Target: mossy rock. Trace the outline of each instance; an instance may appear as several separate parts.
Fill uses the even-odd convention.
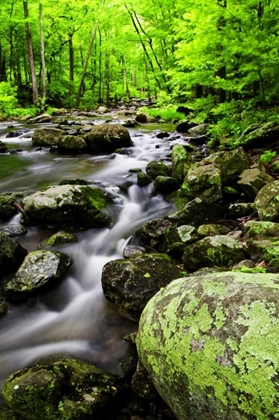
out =
[[[140,170],[137,174],[137,184],[142,187],[144,187],[148,185],[152,182],[152,180],[148,175],[141,171]]]
[[[185,251],[182,258],[186,270],[195,271],[200,268],[205,267],[217,266],[228,267],[246,258],[247,252],[244,246],[230,236],[217,235],[210,237],[206,237],[186,247]]]
[[[83,152],[87,151],[88,147],[88,146],[84,139],[80,136],[68,135],[63,136],[59,137],[57,145],[60,152]]]
[[[247,240],[248,248],[250,254],[254,261],[258,262],[262,262],[264,260],[267,265],[274,267],[279,268],[279,238],[271,238],[264,237],[257,239],[252,238]]]
[[[51,247],[64,244],[77,242],[77,237],[73,234],[63,231],[59,231],[47,239],[43,241],[42,245],[45,246],[51,246]]]
[[[39,250],[28,253],[22,264],[13,278],[6,283],[3,288],[3,295],[7,300],[14,301],[25,299],[31,296],[37,295],[42,292],[49,289],[57,284],[65,275],[67,269],[71,264],[71,259],[65,254],[57,251]]]
[[[229,205],[227,213],[229,218],[233,218],[234,219],[249,216],[254,212],[255,212],[256,208],[254,203],[233,203]]]
[[[32,142],[33,146],[39,146],[43,147],[54,146],[58,145],[59,140],[61,136],[65,135],[67,133],[63,130],[62,130],[54,128],[43,128],[45,129],[41,129],[35,130],[35,131],[32,137]]]
[[[140,238],[141,244],[149,246],[153,248],[158,249],[162,238],[164,234],[168,232],[175,227],[171,222],[163,218],[156,218],[158,219],[153,219],[149,221],[144,225],[143,226],[140,231]]]
[[[175,226],[187,225],[190,224],[196,227],[202,224],[207,223],[215,222],[223,217],[224,211],[222,205],[205,201],[198,197],[186,204],[183,209],[169,215],[164,218]]]
[[[227,227],[222,225],[216,224],[205,224],[198,227],[197,233],[202,237],[220,235],[226,235],[231,230]]]
[[[28,218],[27,222],[32,224],[44,226],[62,226],[83,228],[98,227],[103,226],[109,223],[109,217],[105,214],[104,209],[112,200],[101,190],[91,186],[69,185],[61,185],[48,188],[44,191],[39,191],[24,198],[23,202],[24,208]]]
[[[254,200],[259,191],[266,185],[274,181],[274,178],[266,173],[263,165],[260,164],[253,168],[244,170],[241,174],[239,181],[237,183],[245,193],[249,199]]]
[[[279,132],[279,124],[275,121],[271,121],[258,126],[257,125],[251,126],[249,131],[245,130],[238,140],[238,144],[241,144],[246,151],[250,150],[253,148],[267,148],[269,145],[278,140]]]
[[[222,151],[211,154],[211,155],[203,160],[202,163],[207,163],[213,164],[220,169],[221,173],[222,182],[223,186],[229,185],[236,181],[241,173],[246,169],[250,168],[250,161],[248,156],[241,147],[231,151]]]
[[[278,415],[279,361],[277,348],[279,340],[279,274],[251,274],[224,272],[196,277],[190,277],[176,280],[156,294],[147,304],[141,316],[137,341],[137,345],[140,361],[148,371],[157,390],[173,412],[177,420],[189,419],[194,420],[257,420],[275,419]]]
[[[179,186],[177,182],[176,182],[174,178],[167,176],[162,176],[160,175],[156,177],[154,181],[154,190],[156,193],[160,193],[164,195],[167,195],[177,190],[178,190]]]
[[[250,238],[271,237],[279,237],[279,223],[268,222],[260,221],[247,221],[243,227],[243,231],[246,237]]]
[[[257,195],[255,199],[255,204],[260,220],[264,221],[279,222],[279,181],[275,181],[268,184],[261,189]]]
[[[190,169],[188,173],[185,178],[180,190],[183,196],[187,197],[190,201],[197,197],[205,201],[210,202],[217,202],[222,200],[222,187],[221,172],[213,163],[208,165],[201,165],[193,169]]]
[[[87,134],[83,136],[84,139],[93,153],[113,153],[116,149],[124,147],[131,147],[133,144],[128,129],[119,124],[101,124],[92,127],[91,131]]]
[[[4,407],[0,405],[0,420],[21,420],[19,416],[12,410],[6,407]]]
[[[146,172],[149,177],[154,180],[157,176],[169,176],[170,173],[169,168],[169,167],[162,162],[155,161],[151,161],[147,164],[146,168]]]
[[[179,269],[173,260],[168,256],[164,254],[146,254],[127,259],[122,259],[111,261],[103,267],[102,276],[102,286],[104,294],[107,300],[116,308],[119,313],[132,320],[137,322],[144,307],[148,301],[160,288],[165,286],[180,275]]]
[[[8,306],[4,299],[1,296],[0,299],[0,317],[5,316],[8,311]],[[1,420],[1,416],[0,419]]]
[[[167,253],[174,258],[180,258],[185,250],[186,246],[198,240],[199,236],[196,228],[192,226],[188,225],[182,225],[182,226],[172,229],[166,232],[163,236],[160,244],[159,251],[163,253]]]
[[[183,181],[193,163],[191,155],[182,145],[174,145],[172,149],[172,177],[181,185]]]
[[[69,359],[60,359],[53,362],[39,364],[19,371],[12,375],[5,381],[2,393],[8,406],[16,413],[22,416],[23,420],[87,420],[90,418],[99,418],[112,408],[115,401],[123,392],[127,387],[123,382],[119,376],[105,372],[93,365],[87,363]]]
[[[2,231],[0,231],[0,268],[1,276],[16,270],[21,264],[27,254],[27,250],[20,245],[17,241],[11,238],[5,233]]]
[[[23,195],[24,194],[18,193],[1,193],[0,196],[0,220],[4,221],[8,220],[19,212],[15,204],[18,200],[22,199]]]

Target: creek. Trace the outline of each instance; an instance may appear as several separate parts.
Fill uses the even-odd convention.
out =
[[[134,144],[126,154],[118,154],[93,156],[88,154],[70,155],[59,155],[46,149],[36,150],[32,147],[31,138],[34,129],[51,126],[51,124],[29,126],[13,122],[0,123],[0,140],[8,145],[9,149],[17,149],[16,153],[0,154],[0,192],[19,192],[30,193],[50,185],[56,185],[64,179],[82,178],[90,183],[104,188],[114,196],[114,203],[108,210],[114,221],[110,228],[94,229],[74,232],[78,238],[77,243],[60,246],[55,248],[68,254],[73,259],[73,264],[65,279],[57,288],[45,294],[17,305],[10,304],[8,314],[0,320],[0,386],[9,374],[49,356],[67,356],[89,361],[112,372],[121,373],[119,362],[130,353],[129,346],[123,337],[137,329],[137,324],[119,315],[103,296],[101,285],[101,274],[103,265],[114,259],[122,258],[123,250],[127,244],[139,245],[138,238],[134,233],[148,220],[165,215],[175,209],[160,196],[152,196],[152,186],[142,187],[136,186],[137,175],[129,170],[137,167],[144,170],[148,161],[155,160],[169,162],[171,142],[165,139],[159,139],[148,126],[129,130]],[[40,248],[42,240],[53,234],[54,230],[28,226],[28,234],[14,238],[30,251]],[[20,129],[29,129],[18,137],[6,138],[8,131]],[[20,214],[6,223],[1,223],[0,227],[9,224],[20,223]],[[173,127],[161,125],[153,128],[162,131],[173,129]],[[102,118],[93,123],[103,123]]]

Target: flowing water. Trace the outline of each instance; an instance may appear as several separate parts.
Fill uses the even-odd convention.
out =
[[[0,123],[0,140],[8,144],[10,148],[20,149],[18,153],[0,154],[0,192],[32,192],[49,185],[56,185],[63,179],[81,178],[107,189],[114,197],[114,203],[108,210],[114,221],[112,227],[76,232],[79,242],[56,248],[70,255],[74,263],[67,276],[57,288],[37,298],[32,298],[20,305],[10,305],[8,315],[0,320],[0,379],[1,383],[13,372],[45,357],[55,355],[64,355],[90,361],[111,371],[120,373],[119,361],[129,354],[129,347],[122,337],[137,329],[136,324],[120,316],[106,301],[102,294],[101,281],[102,267],[109,261],[122,257],[124,247],[128,244],[139,244],[134,232],[148,220],[167,214],[174,209],[160,196],[151,196],[151,186],[138,187],[136,183],[136,174],[128,171],[134,168],[145,169],[147,163],[152,160],[166,160],[170,153],[170,143],[165,140],[159,140],[155,135],[144,129],[130,131],[134,145],[127,155],[113,154],[109,156],[92,156],[87,154],[73,156],[52,154],[47,150],[36,151],[31,145],[32,126],[30,131],[13,138],[6,138],[7,124]],[[15,238],[29,251],[38,249],[43,239],[51,235],[54,231],[28,226],[28,234]],[[20,214],[11,219],[7,224],[20,223]]]

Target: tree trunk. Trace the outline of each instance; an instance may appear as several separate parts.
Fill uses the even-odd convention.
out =
[[[28,55],[30,68],[32,84],[32,90],[33,102],[35,105],[38,100],[38,93],[36,75],[35,65],[34,58],[31,32],[29,23],[27,20],[29,16],[28,9],[28,2],[24,0],[23,1],[24,17],[26,20],[25,26],[26,28],[26,32],[28,51]]]
[[[95,39],[98,26],[98,21],[96,21],[94,27],[91,37],[85,61],[81,78],[78,91],[76,102],[77,107],[79,107],[85,78],[86,73],[90,56],[91,56],[92,51],[93,43]],[[105,1],[106,0],[102,0],[101,4],[101,8],[102,7]]]
[[[42,98],[43,104],[42,103],[43,107],[45,102],[46,96],[46,74],[45,57],[44,40],[43,21],[43,7],[41,1],[39,4],[40,25],[40,36],[41,56],[41,70],[42,90]]]
[[[70,82],[69,93],[71,97],[74,93],[74,50],[72,36],[71,36],[69,40],[69,66],[70,68],[69,75]]]

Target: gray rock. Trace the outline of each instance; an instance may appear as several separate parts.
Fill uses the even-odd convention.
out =
[[[44,191],[39,191],[24,198],[23,203],[25,211],[28,217],[29,222],[33,224],[45,226],[57,226],[61,227],[66,226],[75,226],[81,228],[97,227],[105,225],[109,222],[109,217],[105,214],[104,209],[112,200],[101,190],[91,186],[69,185],[61,185],[48,188]]]
[[[10,301],[15,301],[25,299],[38,294],[55,286],[65,275],[67,269],[71,264],[71,259],[65,254],[57,251],[40,250],[29,253],[16,273],[13,279],[9,280],[3,287],[3,294],[6,299]]]
[[[255,204],[260,220],[264,221],[279,222],[279,181],[275,181],[268,184],[261,189],[257,195],[255,199]]]
[[[32,137],[32,142],[33,146],[43,146],[41,147],[57,146],[59,138],[64,135],[66,134],[66,132],[62,130],[54,128],[47,128],[45,129],[39,129],[35,131]]]
[[[267,184],[274,181],[273,177],[267,174],[266,174],[264,166],[259,163],[256,167],[249,169],[244,170],[241,175],[239,180],[237,183],[245,193],[249,199],[254,200],[259,191]]]

